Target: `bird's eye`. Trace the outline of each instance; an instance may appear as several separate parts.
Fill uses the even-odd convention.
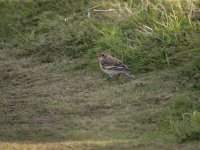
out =
[[[106,54],[102,53],[101,56],[104,57],[105,55]]]

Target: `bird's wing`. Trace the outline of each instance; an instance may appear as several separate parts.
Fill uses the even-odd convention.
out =
[[[123,71],[128,71],[130,70],[126,67],[122,65],[123,66],[106,66],[103,68],[110,70]]]
[[[122,61],[114,57],[110,56],[109,57],[108,55],[107,60],[113,64],[114,65],[119,65],[123,64]]]
[[[129,68],[118,59],[114,57],[110,56],[107,56],[106,58],[101,61],[102,67],[106,69],[113,70],[129,70]]]
[[[102,65],[107,66],[117,66],[122,64],[122,62],[118,59],[114,57],[110,56],[108,56],[101,61]]]

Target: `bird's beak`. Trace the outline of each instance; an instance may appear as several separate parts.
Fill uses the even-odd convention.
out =
[[[100,53],[97,53],[96,56],[98,60],[100,56]]]

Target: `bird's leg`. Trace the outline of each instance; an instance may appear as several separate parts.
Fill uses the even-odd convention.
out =
[[[110,74],[108,78],[107,77],[107,81],[108,81],[116,77],[116,75],[114,74]]]
[[[114,78],[116,78],[120,76],[120,74],[117,74],[113,75]]]
[[[108,81],[112,79],[113,77],[113,75],[111,73],[108,78],[106,80]]]
[[[111,79],[110,75],[106,80],[106,81],[110,81]]]
[[[120,74],[110,74],[108,78],[107,77],[107,81],[112,80],[110,79],[116,78],[120,76]]]

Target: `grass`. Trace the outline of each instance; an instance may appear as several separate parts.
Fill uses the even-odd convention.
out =
[[[198,123],[199,125],[199,112],[194,111],[193,113],[187,113],[183,114],[183,119],[180,121],[173,121],[172,119],[171,124],[171,126],[174,132],[179,139],[181,143],[182,142],[195,140],[199,140],[200,135],[199,132]]]
[[[199,41],[199,1],[152,1],[147,3],[135,0],[127,1],[83,1],[79,3],[72,1],[28,1],[18,0],[6,1],[1,0],[0,5],[0,31],[1,35],[0,42],[0,149],[138,149],[199,149],[199,114],[200,110],[199,79]],[[106,82],[106,76],[100,70],[95,55],[101,51],[112,54],[123,60],[130,68],[135,75],[137,79],[114,79]]]

